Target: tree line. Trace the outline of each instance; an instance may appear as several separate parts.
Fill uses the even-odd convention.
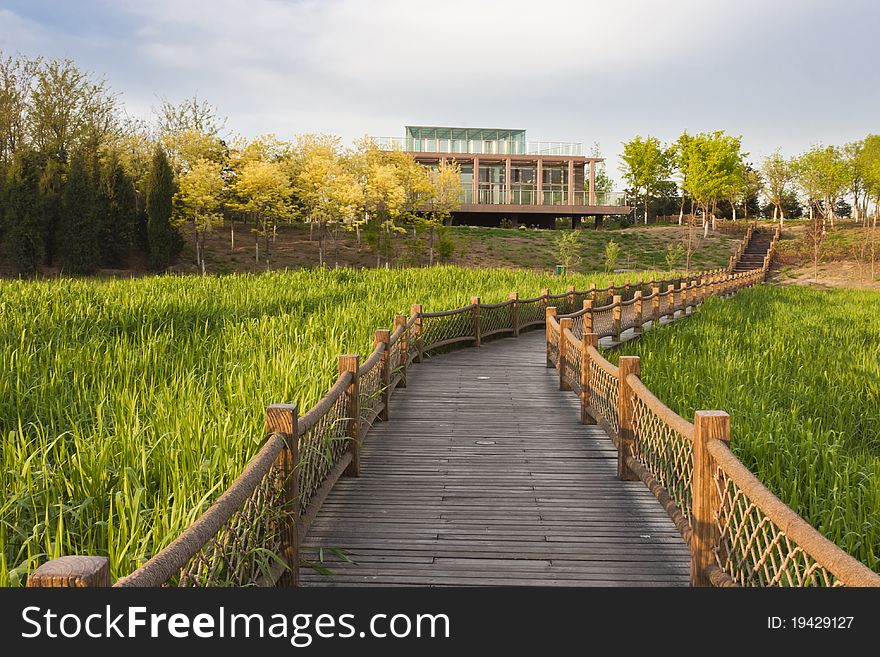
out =
[[[802,154],[786,158],[778,150],[756,165],[748,160],[748,153],[742,151],[741,137],[715,131],[692,135],[685,132],[674,142],[665,144],[653,136],[637,136],[623,144],[621,171],[631,197],[639,200],[638,212],[647,224],[649,213],[668,214],[674,209],[681,219],[686,213],[699,216],[704,227],[713,226],[717,217],[730,218],[760,216],[777,220],[782,224],[786,218],[817,218],[833,227],[835,217],[847,215],[868,225],[870,215],[875,226],[880,210],[880,135],[869,135],[863,139],[843,146],[815,145]]]
[[[193,233],[196,264],[206,272],[206,235],[228,222],[232,245],[235,241],[235,221],[244,222],[252,235],[255,261],[269,266],[271,239],[280,223],[306,222],[318,246],[322,265],[344,230],[355,232],[360,245],[362,233],[377,253],[377,266],[394,264],[398,236],[410,229],[424,231],[428,237],[428,263],[433,263],[437,246],[443,247],[442,229],[460,203],[460,167],[445,162],[431,169],[419,165],[405,152],[382,152],[366,137],[347,150],[334,135],[301,135],[290,141],[266,135],[251,139],[228,134],[214,106],[195,97],[178,104],[163,101],[150,121],[130,119],[106,81],[78,68],[72,60],[5,56],[0,51],[0,252],[21,274],[34,274],[48,266],[73,274],[89,274],[102,267],[122,267],[133,258],[147,258],[151,269],[164,271],[182,251],[184,230]]]

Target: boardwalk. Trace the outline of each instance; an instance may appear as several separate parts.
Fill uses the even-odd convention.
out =
[[[622,482],[616,478],[616,450],[602,428],[580,425],[578,400],[571,394],[558,392],[558,373],[545,367],[543,332],[539,331],[440,356],[410,368],[409,387],[393,396],[390,423],[376,423],[364,443],[362,477],[341,479],[327,498],[304,543],[304,558],[316,560],[319,547],[333,577],[302,568],[302,585],[491,585],[600,586],[688,585],[688,549],[661,506],[640,481]],[[355,563],[347,563],[327,548],[338,548]]]

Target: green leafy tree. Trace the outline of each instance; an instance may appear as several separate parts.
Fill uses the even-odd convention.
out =
[[[78,152],[73,155],[62,197],[62,211],[60,252],[62,265],[65,271],[75,274],[90,274],[96,270],[100,261],[99,239],[100,229],[98,211],[98,201],[99,191],[96,183],[94,170],[84,153]]]
[[[580,263],[583,246],[581,238],[582,232],[578,230],[563,231],[556,239],[557,261],[565,268],[566,274],[572,268],[576,266]]]
[[[620,246],[612,240],[606,244],[604,252],[604,267],[605,273],[609,273],[613,272],[617,264],[620,252]]]
[[[234,184],[234,190],[239,200],[241,209],[251,214],[256,218],[257,224],[254,230],[255,238],[255,262],[260,262],[260,238],[263,238],[265,264],[268,270],[270,264],[269,237],[274,231],[274,227],[277,222],[291,220],[295,215],[292,203],[293,188],[285,168],[280,162],[274,161],[251,160],[244,164]]]
[[[760,168],[764,181],[764,188],[766,197],[773,206],[773,220],[778,219],[781,227],[784,222],[785,216],[784,199],[787,191],[795,176],[795,169],[793,161],[782,156],[778,150],[764,159]]]
[[[225,184],[222,165],[209,160],[201,159],[192,164],[188,171],[181,175],[177,193],[174,198],[174,215],[178,224],[188,222],[192,224],[196,239],[196,251],[197,263],[203,275],[206,273],[205,246],[205,235],[224,222],[221,210]]]
[[[662,146],[660,140],[651,136],[644,138],[637,136],[623,144],[621,172],[628,185],[635,190],[636,194],[642,193],[644,201],[644,223],[648,223],[649,202],[653,195],[663,182],[667,181],[672,171],[672,149]]]
[[[139,219],[135,186],[125,170],[115,151],[111,151],[103,164],[103,176],[101,193],[104,197],[105,216],[101,226],[100,242],[102,246],[102,259],[105,264],[111,266],[120,266],[138,239]]]
[[[432,188],[429,199],[427,212],[422,215],[423,221],[427,226],[429,234],[428,252],[429,256],[429,265],[434,265],[435,238],[439,229],[451,221],[452,213],[461,206],[461,171],[459,163],[443,160],[437,169],[431,172],[430,177]]]
[[[146,209],[147,217],[147,233],[149,249],[149,259],[151,268],[158,271],[165,271],[178,253],[182,245],[179,234],[172,224],[173,202],[175,191],[174,174],[167,157],[161,146],[157,146],[154,153],[147,181]]]

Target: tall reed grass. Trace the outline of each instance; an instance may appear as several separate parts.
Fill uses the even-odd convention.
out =
[[[566,279],[523,271],[438,267],[408,270],[317,270],[200,278],[167,276],[128,280],[0,281],[0,488],[0,585],[17,585],[40,562],[65,554],[109,555],[113,577],[129,573],[188,526],[236,476],[261,443],[264,406],[295,401],[304,412],[322,396],[336,376],[336,356],[341,353],[371,352],[373,329],[391,326],[394,313],[408,313],[411,303],[422,303],[427,311],[466,305],[473,294],[488,302],[504,300],[510,291],[536,296],[544,286],[559,293],[570,282],[584,290],[592,281],[603,287],[609,278],[637,280],[637,276],[570,276]]]
[[[880,572],[880,293],[848,290],[823,291],[799,287],[759,287],[743,290],[733,299],[709,299],[694,317],[651,332],[612,355],[639,355],[642,359],[642,377],[648,387],[676,412],[690,420],[697,409],[718,409],[731,413],[733,451],[774,493],[838,545],[874,569]]]

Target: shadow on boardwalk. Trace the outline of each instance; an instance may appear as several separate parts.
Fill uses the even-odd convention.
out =
[[[409,369],[409,387],[392,397],[391,422],[375,424],[362,447],[363,473],[360,478],[341,479],[326,500],[305,541],[304,558],[316,561],[319,547],[332,577],[302,568],[302,585],[400,585],[687,586],[690,553],[662,507],[640,481],[623,482],[616,479],[616,450],[602,428],[579,424],[579,403],[573,394],[558,392],[558,373],[545,367],[544,332],[540,331],[432,358]],[[355,563],[347,563],[327,548],[338,548]]]

